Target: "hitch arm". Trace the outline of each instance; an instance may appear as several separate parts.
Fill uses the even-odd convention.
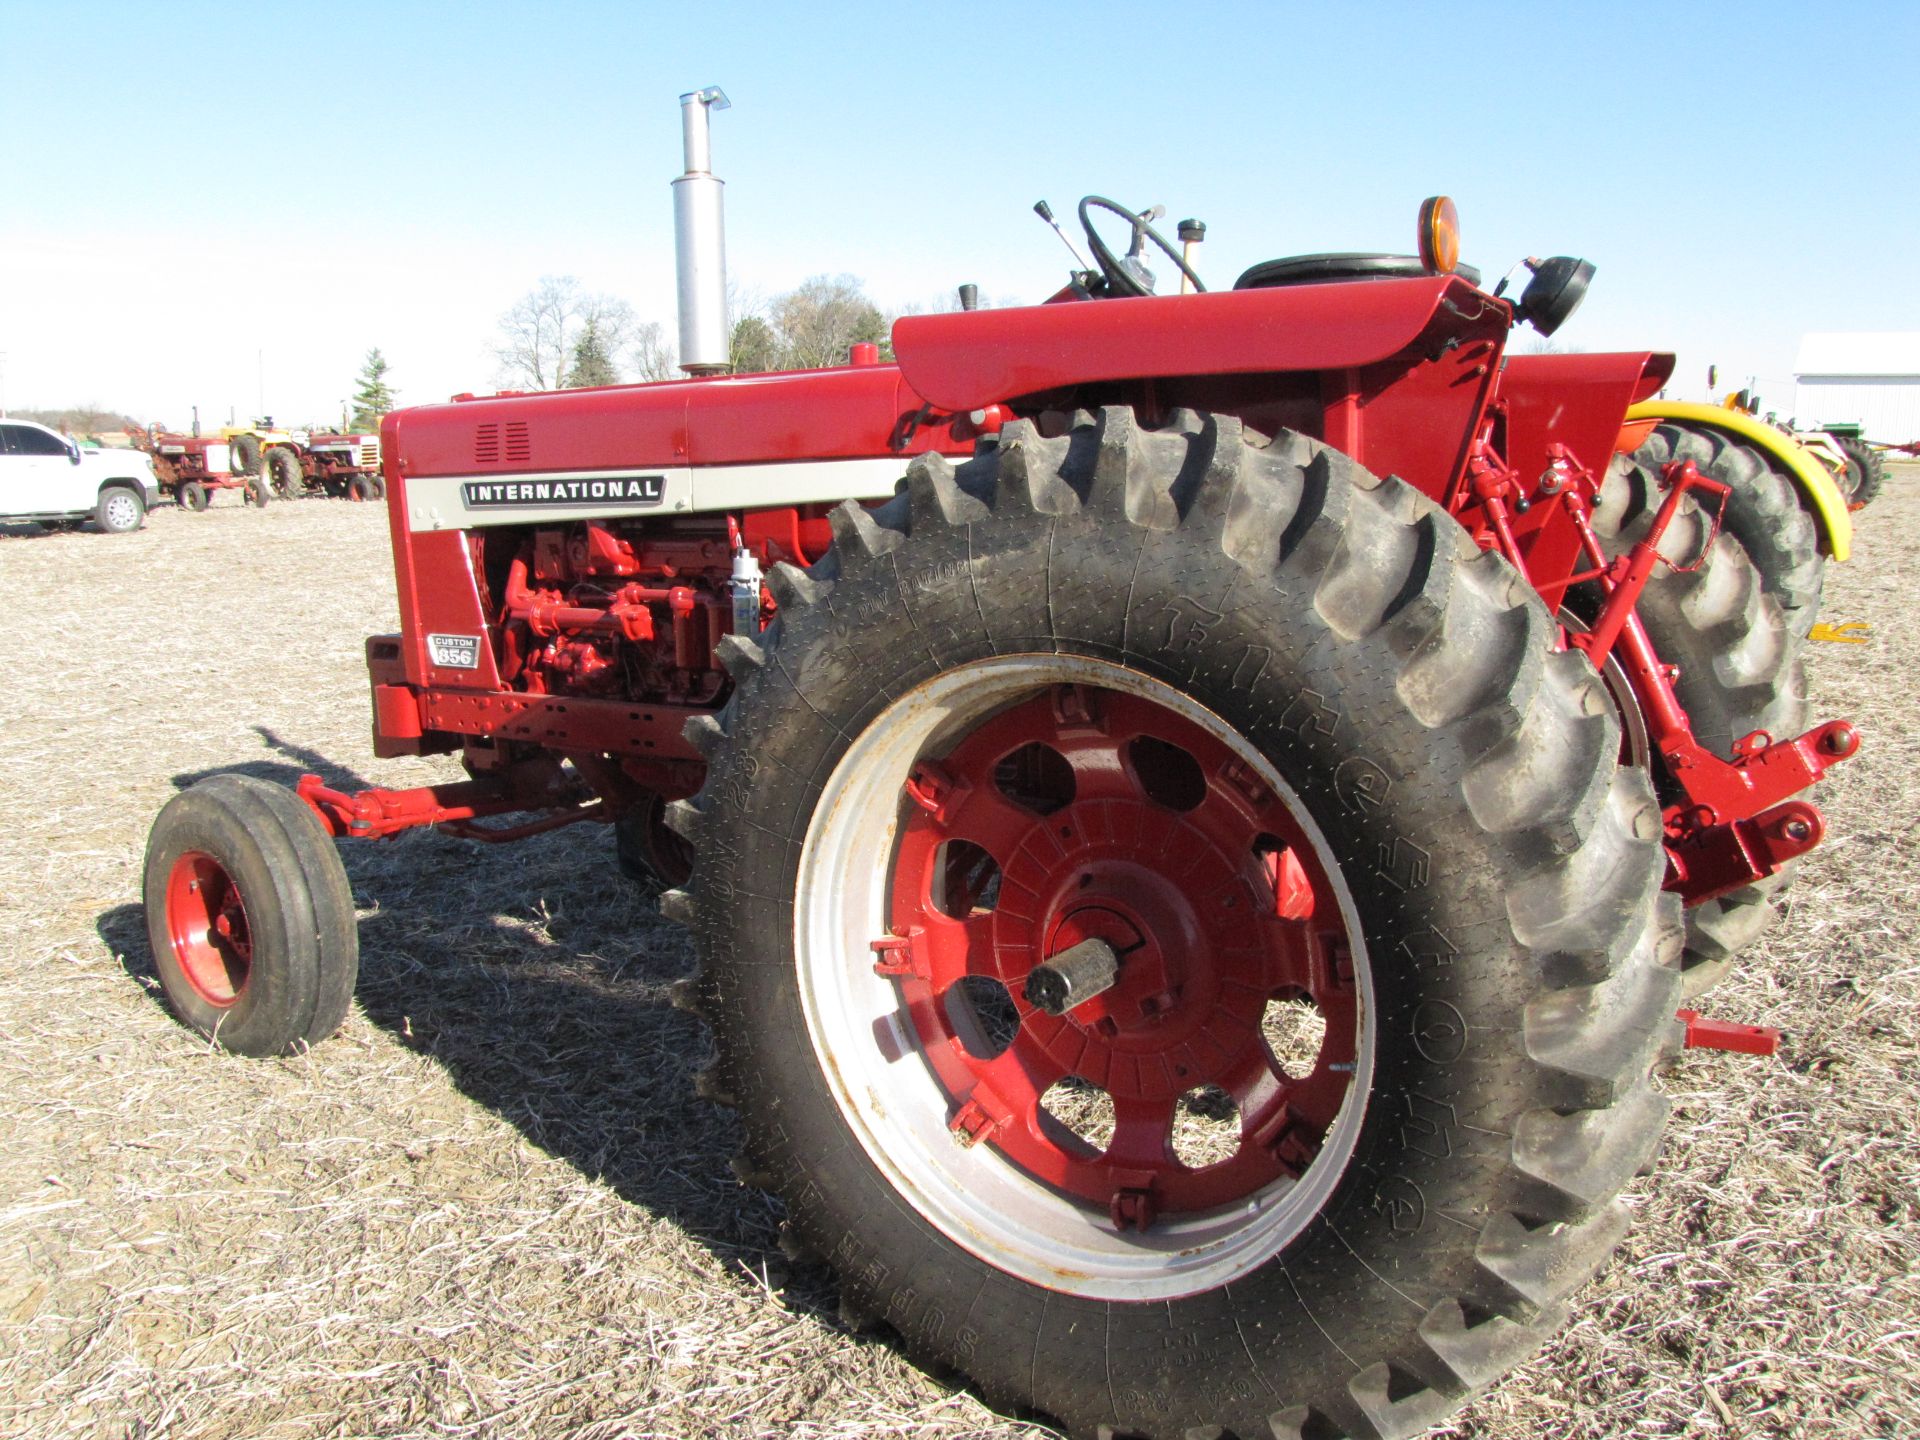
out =
[[[591,792],[561,775],[556,765],[550,774],[528,777],[512,774],[398,790],[371,788],[350,795],[330,789],[318,775],[303,775],[295,790],[332,837],[368,839],[390,837],[408,829],[432,825],[463,837],[486,841],[514,840],[586,820],[611,821],[618,812],[604,800],[591,800]],[[519,826],[489,827],[473,823],[483,818],[510,813],[550,811]]]
[[[1567,507],[1579,534],[1582,547],[1595,570],[1573,579],[1598,579],[1607,598],[1590,631],[1568,636],[1569,644],[1586,652],[1596,670],[1603,670],[1616,642],[1634,615],[1635,608],[1657,564],[1669,563],[1658,549],[1685,495],[1696,488],[1715,495],[1721,500],[1702,552],[1689,566],[1674,566],[1681,570],[1692,569],[1703,563],[1720,531],[1722,517],[1731,487],[1700,475],[1691,460],[1668,464],[1662,476],[1668,492],[1646,535],[1626,555],[1609,562],[1588,517],[1584,503]]]

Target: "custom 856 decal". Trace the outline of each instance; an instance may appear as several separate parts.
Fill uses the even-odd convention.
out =
[[[480,636],[430,633],[426,636],[431,663],[437,667],[453,669],[476,670],[479,666]]]
[[[659,504],[664,496],[666,475],[655,474],[555,479],[512,479],[469,481],[462,485],[462,500],[468,511],[520,507],[587,506],[611,504]]]

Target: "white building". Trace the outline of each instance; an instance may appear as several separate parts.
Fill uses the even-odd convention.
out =
[[[1795,368],[1796,389],[1792,414],[1802,429],[1830,424],[1859,423],[1868,439],[1884,443],[1904,443],[1920,439],[1920,331],[1902,332],[1817,332],[1804,335]]]

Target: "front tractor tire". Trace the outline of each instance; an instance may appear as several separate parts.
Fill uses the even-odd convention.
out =
[[[281,787],[246,777],[227,775],[207,779],[178,794],[162,809],[150,833],[144,873],[144,899],[149,938],[162,990],[179,1020],[226,1050],[251,1057],[291,1053],[327,1038],[342,1024],[350,1005],[358,969],[357,931],[349,884],[333,842],[305,804]]]
[[[923,456],[889,505],[836,510],[834,551],[808,572],[775,567],[779,619],[759,638],[726,641],[734,698],[691,731],[710,763],[701,795],[668,811],[695,851],[691,881],[662,907],[691,926],[704,969],[677,997],[710,1019],[718,1050],[701,1092],[743,1110],[747,1174],[785,1198],[795,1241],[837,1270],[847,1312],[890,1324],[920,1361],[966,1374],[997,1404],[1049,1413],[1076,1434],[1405,1437],[1433,1424],[1543,1343],[1626,1226],[1617,1193],[1654,1151],[1667,1109],[1647,1075],[1672,1030],[1678,977],[1662,963],[1678,918],[1661,897],[1660,820],[1641,772],[1616,765],[1619,732],[1605,690],[1579,655],[1552,653],[1553,623],[1531,590],[1419,494],[1311,441],[1183,412],[1158,429],[1116,408],[1006,429],[1000,444],[959,469]]]
[[[666,803],[658,794],[649,794],[614,823],[616,862],[622,874],[646,896],[656,896],[673,886],[684,885],[690,877],[692,854],[687,842],[665,823]]]
[[[247,477],[257,475],[260,471],[263,457],[261,442],[256,435],[243,435],[232,436],[229,445],[230,461],[232,472],[235,476]]]

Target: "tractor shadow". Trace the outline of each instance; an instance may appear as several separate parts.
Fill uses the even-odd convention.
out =
[[[510,1122],[531,1142],[637,1205],[670,1219],[728,1264],[768,1274],[794,1308],[832,1316],[835,1295],[824,1273],[790,1264],[777,1249],[780,1204],[738,1183],[729,1165],[741,1140],[735,1114],[694,1097],[694,1076],[712,1048],[703,1024],[670,1006],[668,987],[695,967],[691,942],[617,867],[609,828],[585,823],[511,844],[485,845],[424,830],[339,847],[360,916],[357,1012],[400,1043],[435,1060],[461,1092]],[[173,778],[179,789],[215,774],[240,774],[290,786],[307,772],[346,792],[369,786],[355,771],[261,731],[273,756]],[[98,916],[97,931],[132,977],[162,1006],[141,905],[121,905]]]

